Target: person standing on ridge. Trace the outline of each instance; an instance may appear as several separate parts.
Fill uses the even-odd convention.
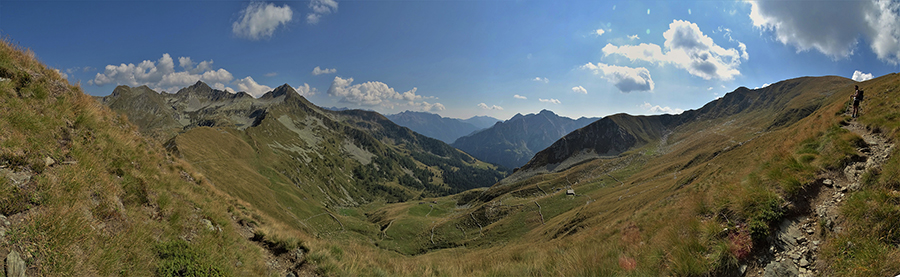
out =
[[[863,99],[863,91],[859,89],[858,85],[855,86],[856,92],[852,97],[853,105],[852,119],[853,118],[858,118],[859,108],[860,103]]]

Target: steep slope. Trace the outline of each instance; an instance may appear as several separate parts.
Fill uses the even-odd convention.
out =
[[[629,149],[640,147],[650,142],[661,139],[678,127],[687,124],[684,128],[722,120],[734,115],[740,115],[746,123],[762,130],[767,130],[791,124],[807,116],[824,104],[825,97],[832,95],[837,87],[848,84],[846,79],[835,77],[823,77],[821,78],[801,78],[780,82],[762,89],[754,90],[741,87],[719,99],[713,101],[696,110],[690,110],[678,115],[634,116],[623,114],[614,115],[597,121],[562,138],[540,152],[522,168],[526,170],[541,168],[551,171],[563,169],[567,167],[556,168],[561,164],[570,166],[584,160],[605,156],[615,156]]]
[[[596,118],[581,118],[577,120],[559,116],[548,110],[543,110],[539,113],[524,115],[518,114],[509,120],[496,124],[490,128],[483,130],[471,135],[457,139],[452,145],[484,161],[502,165],[509,168],[514,168],[524,165],[536,152],[545,148],[566,134],[597,120]]]
[[[390,120],[398,125],[406,127],[420,134],[440,140],[446,143],[451,143],[460,137],[468,135],[486,127],[478,127],[472,124],[459,119],[441,117],[440,115],[424,112],[405,111],[400,113],[386,116]]]
[[[20,50],[4,41],[0,45],[0,184],[0,254],[11,275],[14,268],[24,269],[25,276],[106,276],[119,275],[142,276],[214,276],[231,275],[254,276],[300,272],[302,258],[295,263],[283,263],[283,268],[270,267],[267,263],[288,256],[298,259],[307,249],[307,236],[262,221],[272,222],[269,216],[258,215],[254,227],[241,226],[236,219],[246,220],[259,213],[253,207],[220,192],[188,164],[167,154],[158,142],[139,136],[134,125],[68,83],[55,71],[37,62],[33,53]],[[143,103],[158,103],[158,98],[120,90],[116,94]],[[276,248],[285,253],[277,256],[267,251],[266,243],[290,241]],[[171,122],[142,118],[150,126],[169,126]],[[259,243],[250,240],[254,231],[260,232]]]
[[[281,86],[255,99],[245,94],[235,94],[211,89],[200,82],[175,94],[160,94],[166,101],[166,109],[173,111],[181,127],[165,144],[169,151],[184,158],[206,175],[217,188],[254,206],[264,213],[295,229],[318,235],[332,233],[336,227],[343,231],[347,223],[365,234],[371,226],[363,220],[339,215],[341,210],[358,210],[364,212],[360,207],[450,194],[495,183],[506,175],[494,166],[480,161],[438,140],[429,138],[397,125],[378,113],[359,110],[331,111],[317,107],[298,94],[288,85]],[[118,110],[130,116],[143,117],[142,110]],[[112,94],[105,99],[105,103],[118,103]]]
[[[790,263],[799,275],[881,276],[900,270],[892,261],[900,256],[893,231],[900,227],[895,194],[899,196],[896,169],[898,159],[891,147],[868,142],[839,126],[847,124],[844,111],[855,82],[837,76],[787,80],[760,90],[737,89],[735,94],[680,116],[638,117],[616,115],[602,123],[634,145],[613,150],[619,154],[589,159],[524,176],[523,169],[486,190],[476,190],[430,202],[389,204],[371,213],[368,220],[382,226],[377,245],[417,257],[409,264],[430,264],[434,270],[461,267],[471,272],[507,275],[598,275],[777,276],[781,269],[768,269]],[[896,138],[900,124],[891,108],[898,101],[900,77],[886,76],[860,85],[880,93],[867,104],[879,108],[860,120]],[[793,237],[782,230],[794,228],[797,218],[806,235]],[[847,188],[847,195],[830,195],[859,179],[858,192]],[[566,145],[587,147],[586,152],[605,147],[572,141]],[[831,200],[826,213],[810,212],[821,204]],[[491,256],[489,264],[468,261]],[[865,226],[877,226],[875,234],[867,234]],[[854,204],[842,208],[838,198]],[[413,267],[409,275],[422,274]],[[578,156],[562,156],[564,162]],[[790,247],[780,241],[791,240]]]

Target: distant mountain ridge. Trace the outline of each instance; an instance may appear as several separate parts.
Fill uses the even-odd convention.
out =
[[[459,138],[452,145],[482,160],[512,168],[522,166],[537,152],[549,146],[555,141],[567,134],[577,129],[586,126],[599,118],[583,118],[575,119],[559,116],[548,110],[543,110],[539,113],[526,115],[518,114],[506,121],[497,123],[491,127],[471,135]]]
[[[327,203],[352,206],[378,199],[389,201],[403,201],[417,197],[445,195],[494,184],[505,174],[438,140],[427,137],[395,124],[376,112],[357,110],[331,111],[314,106],[286,83],[256,99],[245,93],[231,93],[211,88],[202,81],[171,94],[155,92],[146,87],[118,86],[111,95],[99,99],[114,110],[125,114],[143,131],[165,142],[170,150],[192,161],[202,160],[229,145],[233,145],[223,160],[236,159],[248,162],[244,176],[279,173],[268,179],[296,184],[317,185],[318,189],[306,193]],[[233,172],[230,163],[223,163],[222,168],[204,165],[212,179],[223,178],[214,172],[228,167]],[[209,126],[222,132],[212,131]],[[231,182],[221,179],[221,183]]]
[[[740,87],[720,98],[712,101],[698,109],[686,111],[678,115],[633,116],[626,114],[616,114],[602,119],[564,136],[550,146],[536,154],[521,170],[543,169],[551,172],[560,170],[588,159],[606,156],[615,156],[631,149],[637,148],[662,138],[677,128],[690,124],[701,124],[706,121],[724,118],[741,113],[754,114],[754,120],[762,122],[766,130],[788,125],[807,116],[817,109],[826,95],[833,93],[835,88],[847,84],[848,80],[838,77],[805,77],[778,82],[765,88],[752,90],[745,87]],[[799,99],[804,91],[814,90],[825,86],[829,91],[822,91],[818,99]]]
[[[460,137],[472,134],[474,132],[491,126],[500,120],[485,116],[477,116],[464,120],[460,119],[443,117],[437,114],[425,112],[406,111],[396,114],[384,115],[396,124],[409,128],[418,133],[443,141],[448,144],[453,142]]]

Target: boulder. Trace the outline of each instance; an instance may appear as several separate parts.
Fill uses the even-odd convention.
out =
[[[794,266],[792,261],[786,260],[787,261],[769,263],[765,268],[763,276],[766,277],[771,277],[794,276],[798,276],[799,272],[798,268]]]
[[[25,262],[14,249],[8,254],[6,261],[7,262],[6,269],[6,277],[25,277],[25,273],[26,269]]]
[[[49,167],[55,164],[56,163],[55,160],[50,157],[46,157],[44,160],[45,167]]]

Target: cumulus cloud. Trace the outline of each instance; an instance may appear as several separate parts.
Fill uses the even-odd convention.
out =
[[[386,83],[372,81],[359,84],[353,84],[353,78],[346,79],[336,76],[327,92],[331,97],[340,97],[340,102],[349,103],[365,106],[380,106],[393,109],[396,106],[405,106],[430,110],[441,110],[445,107],[439,103],[429,103],[422,100],[435,97],[425,97],[416,94],[417,87],[405,92],[398,92],[391,88]]]
[[[853,81],[861,82],[872,79],[874,77],[873,74],[869,73],[864,73],[860,71],[856,70],[853,74],[851,79],[855,80]]]
[[[516,100],[517,99],[527,100],[527,97],[516,94],[513,96]]]
[[[320,20],[322,16],[332,13],[337,12],[338,8],[338,3],[334,0],[312,0],[309,5],[309,8],[313,11],[307,14],[307,24],[317,24]]]
[[[69,75],[57,69],[52,69],[57,73],[64,79],[68,79]]]
[[[867,0],[863,1],[838,1],[822,3],[799,1],[748,1],[751,6],[750,18],[754,26],[767,31],[772,31],[776,39],[783,44],[794,46],[799,52],[814,49],[834,59],[843,59],[852,55],[859,43],[859,38],[863,36],[879,59],[892,64],[900,64],[900,2],[888,0]]]
[[[107,65],[102,73],[97,73],[93,79],[89,81],[89,84],[100,86],[114,83],[118,85],[139,86],[145,85],[157,91],[168,91],[172,92],[200,81],[204,82],[215,88],[222,89],[234,78],[231,73],[224,69],[220,68],[216,70],[212,69],[212,60],[200,62],[196,64],[188,57],[179,57],[178,61],[182,71],[176,71],[174,59],[166,52],[160,59],[155,62],[150,60],[145,60],[137,64]]]
[[[606,32],[605,30],[601,28],[602,29],[598,29],[594,31],[594,34],[598,35],[596,36],[600,36],[602,35]]]
[[[487,104],[483,103],[479,103],[477,106],[483,109],[488,110],[503,110],[503,108],[499,106],[495,105],[488,106]]]
[[[538,100],[541,102],[555,104],[561,104],[561,101],[557,99],[545,99],[539,98]]]
[[[549,79],[545,77],[534,77],[536,78],[532,79],[533,81],[547,83],[549,82]]]
[[[655,86],[649,72],[646,68],[633,68],[621,66],[609,65],[601,63],[594,64],[588,63],[580,67],[583,69],[590,70],[596,75],[600,75],[605,79],[614,84],[621,92],[642,91],[652,91]]]
[[[313,75],[330,74],[336,73],[336,69],[333,68],[329,69],[322,69],[318,66],[317,66],[313,69],[312,73]]]
[[[440,103],[434,103],[432,104],[425,101],[418,103],[414,103],[413,107],[420,109],[420,110],[429,112],[436,111],[441,111],[445,110],[445,106]]]
[[[174,92],[184,87],[192,85],[198,81],[206,83],[213,88],[234,93],[239,91],[246,92],[254,97],[258,97],[274,89],[273,88],[259,83],[249,76],[235,80],[234,76],[224,68],[213,69],[213,60],[195,62],[189,57],[181,57],[177,58],[180,70],[176,70],[175,61],[167,52],[157,61],[146,60],[138,64],[107,65],[104,72],[96,74],[94,78],[87,82],[92,85],[101,86],[108,84],[125,85],[134,87],[145,85],[156,91],[163,91]],[[309,96],[317,94],[318,90],[305,83],[295,89],[300,95]],[[273,74],[264,74],[268,76]]]
[[[293,12],[290,7],[286,4],[280,7],[272,3],[256,2],[251,2],[245,9],[240,12],[240,17],[232,25],[232,32],[238,37],[253,40],[257,40],[271,37],[276,28],[289,22],[292,20]]]
[[[575,86],[577,87],[572,87],[572,91],[578,93],[586,94],[588,93],[586,89],[584,87],[580,86]]]
[[[636,45],[629,45],[617,46],[609,44],[602,48],[603,55],[620,55],[630,59],[651,62],[659,65],[672,64],[687,71],[691,74],[707,80],[711,79],[732,80],[736,75],[740,75],[738,68],[742,59],[750,58],[746,51],[746,46],[741,43],[737,44],[742,51],[731,48],[727,49],[718,45],[709,37],[703,34],[697,25],[688,21],[674,20],[669,26],[668,30],[663,33],[665,40],[664,44],[665,50],[660,45],[643,43]]]
[[[296,90],[298,94],[305,96],[310,96],[314,95],[318,93],[318,89],[310,87],[311,86],[306,83],[302,84],[304,85],[295,88],[295,92]]]
[[[249,76],[242,79],[235,80],[234,84],[237,88],[236,92],[239,91],[246,92],[254,97],[258,97],[274,89],[270,87],[265,85],[258,84],[252,77]],[[228,91],[235,92],[229,88]]]
[[[771,85],[771,83],[764,83],[764,84],[758,87],[757,87],[753,89],[758,89],[767,87]]]
[[[644,102],[640,107],[652,113],[678,114],[681,114],[685,110],[676,108],[674,109],[667,106],[666,107],[662,107],[658,105],[653,105],[647,102]]]
[[[638,40],[641,38],[636,34],[634,35],[628,35],[627,37],[631,40]]]

